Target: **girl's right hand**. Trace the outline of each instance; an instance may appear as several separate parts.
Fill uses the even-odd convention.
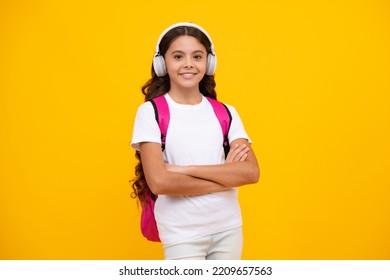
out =
[[[232,146],[225,160],[225,163],[227,163],[245,161],[248,155],[249,147],[245,144],[240,145],[236,144],[233,148]]]

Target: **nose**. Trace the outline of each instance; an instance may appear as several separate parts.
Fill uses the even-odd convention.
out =
[[[192,59],[189,57],[188,56],[185,60],[184,65],[184,67],[188,69],[189,68],[193,68],[193,66]]]

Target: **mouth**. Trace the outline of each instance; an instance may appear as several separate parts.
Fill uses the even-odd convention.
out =
[[[179,73],[179,76],[188,77],[192,77],[198,74],[196,73],[184,72],[186,73]]]

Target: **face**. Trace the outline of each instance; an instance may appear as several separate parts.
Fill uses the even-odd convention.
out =
[[[171,89],[185,89],[187,90],[192,88],[197,90],[200,82],[204,76],[206,71],[207,56],[207,52],[205,48],[195,37],[189,36],[180,36],[172,42],[165,55],[165,61],[168,75],[169,75],[171,85]]]

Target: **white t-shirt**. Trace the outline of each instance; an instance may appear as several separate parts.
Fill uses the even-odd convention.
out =
[[[155,215],[161,240],[164,245],[170,245],[185,242],[193,239],[228,230],[241,226],[242,222],[240,207],[238,201],[238,191],[235,187],[226,191],[194,196],[181,196],[159,195],[155,205]],[[170,121],[166,137],[166,145],[163,154],[164,159],[167,163],[179,165],[215,165],[224,163],[223,136],[221,127],[211,105],[204,96],[201,102],[195,105],[186,105],[175,103],[167,93],[165,96],[170,110]],[[161,132],[156,121],[153,107],[150,102],[144,102],[138,109],[135,119],[132,142],[132,147],[138,150],[140,142],[152,142],[161,143]],[[234,107],[227,105],[232,116],[232,121],[228,137],[230,142],[240,138],[250,139],[245,131],[241,120]]]

